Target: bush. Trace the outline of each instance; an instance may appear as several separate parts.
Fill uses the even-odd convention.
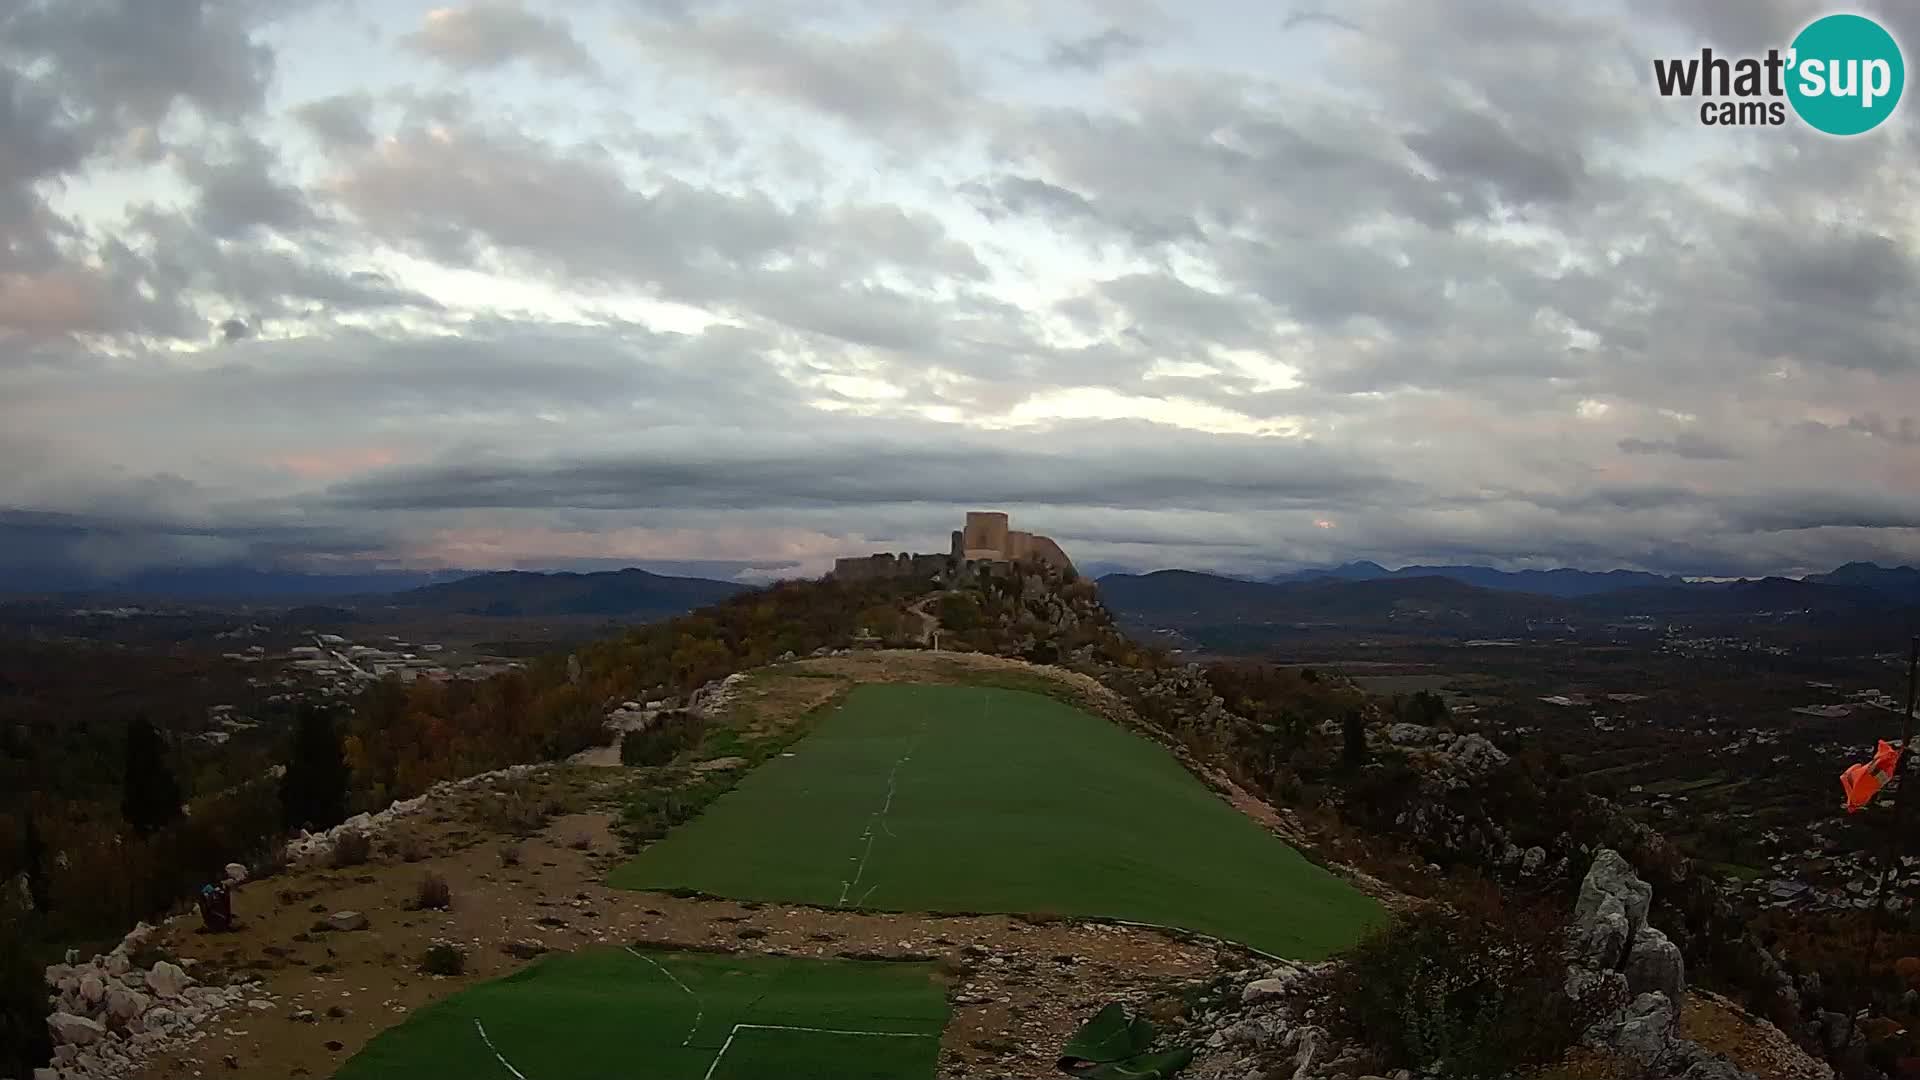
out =
[[[1496,896],[1463,900],[1459,910],[1430,906],[1368,936],[1333,977],[1331,995],[1337,1025],[1375,1051],[1390,1065],[1462,1078],[1494,1078],[1560,1059],[1591,1023],[1622,1002],[1569,999],[1565,992],[1564,919],[1550,908],[1502,908]]]
[[[416,905],[419,909],[448,910],[451,906],[451,897],[450,886],[443,876],[430,872],[421,879],[416,896]]]
[[[499,855],[500,862],[503,867],[518,867],[521,862],[521,852],[518,845],[510,843],[500,846]]]
[[[451,976],[458,976],[465,973],[466,956],[463,949],[450,943],[436,942],[425,951],[420,964],[420,971],[425,974]]]
[[[372,842],[366,834],[358,831],[347,831],[336,838],[331,854],[331,864],[334,869],[342,869],[366,863],[371,855]]]
[[[669,764],[683,751],[697,744],[707,728],[706,720],[688,711],[675,711],[663,714],[647,729],[627,732],[621,742],[621,762],[628,766],[657,766]]]

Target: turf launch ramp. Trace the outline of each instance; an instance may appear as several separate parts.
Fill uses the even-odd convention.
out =
[[[889,684],[860,686],[814,732],[748,776],[704,812],[614,871],[608,884],[635,889],[689,889],[728,898],[883,911],[1048,914],[1136,921],[1202,932],[1288,958],[1319,959],[1350,944],[1382,915],[1376,902],[1311,862],[1203,787],[1163,748],[1083,711],[1042,695],[994,688]]]

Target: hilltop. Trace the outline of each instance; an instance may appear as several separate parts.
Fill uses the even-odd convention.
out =
[[[949,789],[946,798],[995,797],[1006,845],[1030,842],[1020,816],[1035,807],[1103,874],[1138,859],[1142,875],[1203,857],[1221,810],[1347,893],[1372,898],[1402,920],[1367,940],[1397,959],[1419,949],[1444,971],[1485,955],[1445,951],[1430,938],[1461,911],[1498,931],[1475,948],[1552,952],[1602,847],[1622,852],[1632,869],[1608,886],[1653,894],[1631,923],[1633,951],[1592,951],[1596,993],[1656,994],[1631,1013],[1524,1013],[1520,1004],[1561,1001],[1560,971],[1514,971],[1480,987],[1477,1008],[1520,1019],[1459,1046],[1516,1064],[1555,1061],[1591,1022],[1609,1068],[1640,1061],[1666,1075],[1718,1060],[1702,1043],[1735,1012],[1677,982],[1674,956],[1740,990],[1757,1014],[1782,1018],[1823,999],[1748,935],[1712,885],[1653,832],[1589,793],[1547,750],[1501,736],[1429,695],[1377,697],[1336,673],[1248,664],[1190,665],[1123,635],[1095,585],[1056,568],[990,564],[948,577],[782,583],[479,681],[378,683],[359,696],[341,729],[352,760],[352,807],[375,812],[280,851],[270,788],[241,786],[162,835],[252,863],[240,906],[258,920],[254,937],[197,940],[177,918],[159,941],[200,962],[195,979],[227,981],[271,1037],[212,1035],[192,1051],[204,1068],[231,1053],[238,1066],[327,1072],[398,1019],[393,1003],[427,1018],[396,1032],[383,1054],[480,1050],[460,1009],[515,1009],[447,994],[508,971],[566,972],[527,957],[627,943],[646,958],[721,949],[747,978],[764,951],[945,964],[941,1075],[1045,1076],[1072,1030],[1111,1000],[1163,1019],[1166,1045],[1195,1051],[1194,1077],[1357,1075],[1427,1062],[1395,1035],[1403,1006],[1431,988],[1376,972],[1369,992],[1409,996],[1376,1007],[1345,978],[1345,962],[1322,968],[1191,935],[1194,925],[1232,936],[1248,912],[1288,911],[1289,901],[1224,908],[1184,930],[1102,924],[1130,890],[1048,859],[1020,871],[1020,889],[1069,888],[1052,901],[1016,889],[1012,915],[932,917],[938,897],[902,891],[908,911],[887,915],[865,907],[872,885],[828,847],[883,843],[884,828],[931,828],[928,764],[967,750],[924,743],[910,732],[850,731],[839,753],[877,779],[839,797],[831,785],[791,781],[827,801],[819,814],[791,793],[755,816],[769,837],[705,810],[724,793],[765,800],[828,744],[812,740],[850,691],[870,682],[953,682],[1054,696],[1127,737],[1156,745],[1206,796],[1189,807],[1182,859],[1106,846],[1152,830],[1107,837],[1068,811],[1179,784],[1163,772],[1139,773],[1138,791],[1100,792],[1107,771],[1068,757],[1002,789],[974,780]],[[1409,593],[1447,608],[1484,603],[1483,591],[1441,578],[1262,587],[1260,601],[1393,612]],[[1217,908],[1231,876],[1156,888],[1153,922],[1186,922],[1191,904]],[[62,972],[63,1039],[126,1022],[78,990],[85,974]],[[69,896],[121,837],[106,829],[58,839],[75,857],[57,884]],[[407,973],[436,939],[466,954],[464,973],[429,979]],[[669,890],[622,895],[614,865],[655,851],[659,878],[623,882]],[[1353,934],[1350,917],[1252,934],[1282,950],[1295,934]],[[431,871],[452,887],[451,911],[405,907]],[[377,834],[367,863],[341,863],[333,852],[355,832]],[[1043,710],[1011,718],[997,739],[1053,722]],[[1233,583],[1175,577],[1173,585],[1240,595]],[[859,723],[908,721],[925,710],[880,709]],[[811,876],[847,874],[838,903]],[[991,860],[971,859],[971,881],[993,887]],[[474,784],[445,784],[475,770],[505,769]],[[815,819],[840,828],[779,839]],[[977,769],[1015,751],[982,746]],[[158,1056],[180,1051],[158,1037],[139,1044]],[[718,850],[740,851],[743,866],[715,866]],[[318,1002],[345,1003],[343,1017],[316,1016]],[[361,981],[402,992],[357,997]],[[559,847],[595,853],[592,860],[555,857]],[[963,906],[997,904],[991,888]],[[593,747],[621,736],[612,757]]]

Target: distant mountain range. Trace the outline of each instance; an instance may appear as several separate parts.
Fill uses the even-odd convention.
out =
[[[1330,569],[1305,570],[1269,578],[1272,583],[1324,580],[1366,581],[1370,580],[1437,577],[1489,589],[1567,598],[1574,598],[1638,587],[1685,585],[1685,579],[1627,570],[1593,572],[1570,569],[1507,571],[1472,565],[1414,565],[1390,571],[1371,561],[1357,561]]]
[[[1632,590],[1678,588],[1704,593],[1741,582],[1696,582],[1680,577],[1625,570],[1599,572],[1570,569],[1504,571],[1476,565],[1413,565],[1390,571],[1371,561],[1356,561],[1329,569],[1309,569],[1267,578],[1268,583],[1340,580],[1351,581],[1439,577],[1487,589],[1573,599]],[[1885,568],[1869,562],[1853,562],[1828,573],[1811,575],[1799,580],[1809,584],[1849,587],[1884,594],[1899,602],[1920,603],[1920,569],[1907,566]],[[1744,581],[1791,582],[1797,579],[1771,577]]]
[[[748,588],[732,582],[657,574],[636,568],[590,573],[504,571],[377,572],[361,574],[314,574],[227,567],[142,572],[110,583],[42,576],[17,580],[0,574],[0,592],[63,597],[77,603],[171,601],[215,605],[324,605],[337,616],[348,615],[347,609],[390,608],[446,614],[553,616],[584,615],[648,620],[669,617],[730,597]]]
[[[382,598],[383,605],[437,613],[506,616],[546,616],[579,615],[653,619],[669,617],[724,600],[750,588],[737,583],[661,575],[631,567],[625,570],[583,573],[492,572],[404,591]]]
[[[325,598],[392,593],[469,576],[474,571],[381,571],[347,574],[321,574],[259,569],[242,566],[151,569],[108,580],[42,569],[0,570],[0,592],[183,600],[273,603]]]
[[[1411,567],[1392,572],[1371,563],[1355,563],[1327,571],[1308,571],[1262,582],[1171,569],[1143,575],[1111,574],[1098,579],[1102,601],[1124,619],[1157,627],[1194,630],[1253,626],[1407,628],[1491,635],[1526,632],[1573,624],[1586,626],[1639,616],[1732,616],[1808,612],[1829,616],[1897,613],[1920,604],[1920,570],[1853,564],[1802,580],[1775,577],[1724,582],[1698,582],[1626,571],[1595,573],[1572,570],[1504,572],[1482,567]]]

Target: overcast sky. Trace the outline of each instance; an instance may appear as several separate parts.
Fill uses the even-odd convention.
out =
[[[247,563],[313,569],[665,565],[751,579],[824,570],[836,554],[941,549],[965,508],[1005,509],[1087,565],[1261,572],[1361,558],[1724,574],[1819,571],[1851,559],[1920,563],[1920,148],[1913,100],[1871,134],[1837,140],[1798,126],[1715,130],[1652,90],[1653,57],[1783,47],[1821,7],[1796,0],[1344,0],[1322,12],[1259,0],[633,0],[425,5],[396,0],[0,0],[0,561],[118,574],[143,567]],[[1915,57],[1920,8],[1887,0],[1877,13]]]

